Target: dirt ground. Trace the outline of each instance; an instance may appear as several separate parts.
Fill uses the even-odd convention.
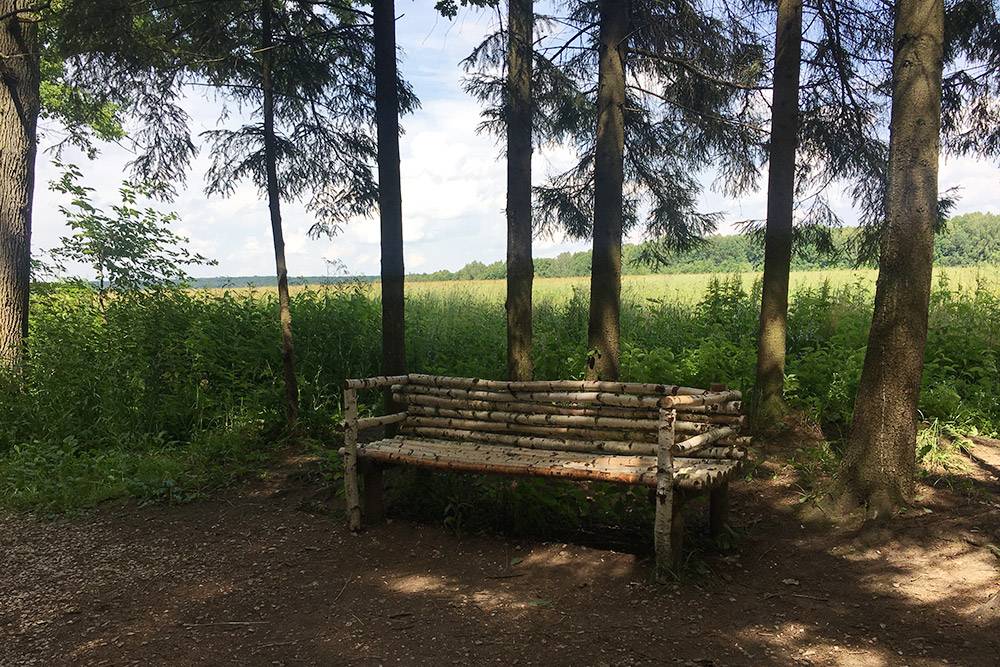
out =
[[[211,500],[180,506],[108,505],[82,516],[52,520],[0,513],[0,665],[107,664],[338,664],[817,665],[1000,665],[1000,614],[996,596],[1000,587],[1000,443],[982,441],[964,470],[922,484],[917,505],[884,530],[829,524],[818,511],[806,511],[795,474],[779,455],[765,466],[770,478],[737,482],[732,491],[732,521],[742,539],[730,555],[704,550],[701,572],[666,587],[651,583],[649,558],[615,551],[492,536],[459,536],[439,526],[392,521],[355,537],[319,489],[301,481],[294,458],[267,480]],[[688,529],[693,533],[704,529],[705,506],[691,506]]]

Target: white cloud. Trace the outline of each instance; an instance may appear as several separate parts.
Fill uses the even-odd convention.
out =
[[[455,269],[472,260],[491,262],[505,257],[505,171],[501,149],[492,137],[475,133],[480,120],[479,104],[461,90],[461,61],[495,21],[495,12],[463,10],[454,23],[438,17],[427,7],[413,2],[400,6],[399,39],[403,49],[402,72],[412,82],[424,106],[402,120],[405,132],[401,140],[401,167],[407,268],[416,271]],[[205,171],[211,160],[204,150],[196,159],[188,182],[174,203],[164,207],[178,212],[182,220],[177,231],[191,238],[194,250],[218,259],[219,266],[197,269],[196,275],[270,275],[274,269],[268,212],[265,200],[253,186],[243,183],[229,196],[207,198],[203,192]],[[351,273],[377,274],[379,270],[379,227],[377,219],[355,220],[333,239],[311,239],[307,233],[314,220],[301,204],[285,202],[282,209],[290,273],[294,275],[325,275],[329,269],[325,260],[342,261]],[[1000,210],[1000,202],[994,194],[1000,181],[1000,169],[967,157],[942,161],[941,188],[962,185],[958,210]],[[71,151],[67,159],[80,165],[99,205],[107,206],[114,201],[131,155],[121,147],[111,146],[94,163]],[[44,154],[40,154],[33,243],[36,249],[53,247],[66,230],[57,210],[59,199],[45,187],[57,174]],[[733,199],[709,190],[711,174],[703,178],[706,188],[698,201],[703,211],[723,211],[726,220],[721,230],[731,231],[733,221],[764,217],[766,175],[761,176],[761,189]],[[533,173],[536,184],[574,163],[572,151],[557,146],[536,152]],[[198,131],[216,126],[219,106],[199,94],[185,103]],[[535,240],[535,252],[546,256],[585,248],[589,244],[558,237]],[[831,195],[835,208],[852,221],[848,199],[840,192]]]

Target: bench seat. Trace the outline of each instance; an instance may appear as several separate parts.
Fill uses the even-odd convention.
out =
[[[461,472],[553,477],[582,481],[602,481],[656,487],[656,456],[596,455],[592,453],[513,447],[400,436],[368,443],[359,443],[357,447],[358,457],[390,464],[401,464]],[[675,486],[682,490],[703,491],[727,482],[739,473],[741,460],[686,458],[673,458]]]
[[[383,468],[405,465],[465,473],[531,476],[580,481],[600,481],[648,488],[655,507],[653,527],[657,580],[666,580],[677,572],[682,563],[683,518],[681,508],[689,498],[702,492],[709,496],[709,529],[715,538],[726,531],[729,481],[740,473],[750,439],[740,434],[745,424],[740,393],[720,386],[704,389],[677,385],[575,380],[509,381],[410,374],[346,380],[344,391],[344,487],[348,519],[352,530],[361,530],[363,520],[377,522],[383,514]],[[389,414],[359,416],[357,391],[381,391]],[[359,432],[385,430],[370,442],[362,441]]]

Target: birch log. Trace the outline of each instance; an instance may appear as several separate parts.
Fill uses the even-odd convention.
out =
[[[594,392],[656,396],[679,395],[695,395],[708,393],[706,389],[673,385],[619,382],[564,380],[548,381],[543,380],[527,381],[511,381],[489,380],[474,378],[461,378],[415,374],[409,374],[410,384],[445,388],[494,390],[510,392]]]
[[[356,379],[349,379],[345,380],[344,387],[347,389],[361,390],[386,388],[395,385],[403,385],[409,382],[409,378],[405,375],[397,376],[380,376]]]
[[[704,406],[716,404],[721,404],[740,400],[742,395],[739,391],[724,391],[715,393],[708,393],[700,395],[688,395],[666,396],[660,399],[660,406],[668,408],[685,408],[689,406]]]
[[[402,429],[405,433],[439,439],[474,442],[486,444],[498,444],[536,449],[546,449],[579,452],[603,452],[619,454],[646,455],[653,456],[656,452],[656,445],[652,442],[612,440],[578,440],[561,438],[482,432],[476,430],[405,425]]]
[[[521,413],[498,410],[480,410],[452,409],[429,406],[411,405],[409,409],[410,414],[438,417],[475,420],[489,422],[503,422],[515,424],[525,424],[543,426],[559,426],[595,429],[640,430],[656,430],[658,421],[654,420],[619,418],[613,417],[570,415],[527,413]]]
[[[595,391],[498,391],[401,384],[392,386],[397,393],[430,395],[456,399],[469,399],[500,402],[514,402],[533,401],[553,403],[590,404],[637,408],[658,409],[661,398],[654,396],[645,396]]]
[[[355,389],[349,388],[344,390],[345,415],[344,426],[344,441],[345,445],[344,472],[345,496],[350,529],[355,532],[361,529],[361,508],[358,479],[358,459],[357,448],[358,418],[357,395]]]
[[[674,445],[674,425],[676,414],[673,410],[661,409],[659,422],[656,467],[656,501],[654,527],[655,566],[657,582],[663,582],[668,578],[672,565],[672,553],[671,526],[673,515],[673,469],[672,452]]]
[[[539,401],[513,401],[498,403],[487,400],[464,398],[453,398],[415,393],[394,393],[394,400],[411,405],[420,405],[455,409],[492,410],[500,409],[512,412],[590,416],[599,416],[627,418],[656,419],[657,408],[634,408],[588,404],[584,406],[562,405]],[[699,414],[703,419],[706,415]]]
[[[405,420],[407,416],[407,412],[399,412],[381,416],[363,418],[357,419],[357,430],[362,431],[368,429],[399,423]]]
[[[716,442],[725,437],[735,435],[734,429],[727,427],[716,429],[684,441],[674,446],[674,452],[684,456],[690,456],[696,452]]]
[[[534,435],[539,435],[544,437],[563,436],[573,439],[632,440],[644,433],[640,431],[625,432],[618,430],[602,430],[550,425],[546,426],[505,422],[494,422],[479,420],[417,415],[409,415],[406,421],[407,425],[460,429],[500,433],[516,433]],[[647,435],[654,435],[654,432],[646,432]]]

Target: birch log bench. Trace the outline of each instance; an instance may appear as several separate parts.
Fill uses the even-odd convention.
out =
[[[456,472],[534,476],[646,486],[655,490],[654,538],[657,579],[664,579],[680,565],[682,534],[681,504],[693,494],[709,493],[710,529],[717,536],[727,520],[728,483],[739,471],[749,439],[739,435],[744,423],[739,392],[637,383],[575,381],[541,381],[513,382],[412,374],[345,381],[344,457],[347,512],[352,531],[362,528],[362,490],[367,520],[378,521],[383,513],[382,468],[387,465],[408,465]],[[382,416],[358,418],[358,390],[388,391],[403,411]],[[391,426],[394,437],[358,444],[358,431]]]

